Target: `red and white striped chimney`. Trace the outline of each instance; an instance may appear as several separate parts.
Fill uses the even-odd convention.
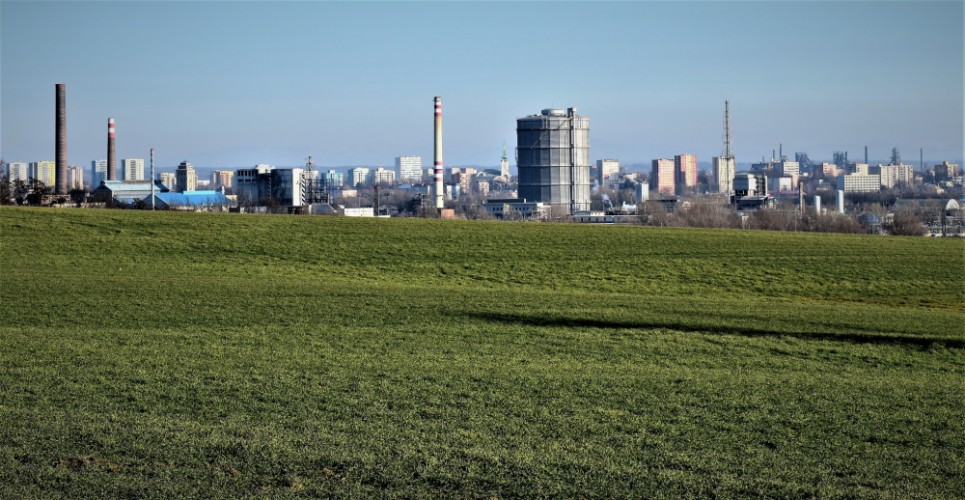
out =
[[[117,180],[115,152],[115,122],[113,118],[109,118],[108,123],[108,140],[107,163],[107,176],[108,180]]]
[[[437,95],[434,99],[434,169],[435,199],[435,205],[438,210],[444,208],[443,175],[442,131],[442,98]]]

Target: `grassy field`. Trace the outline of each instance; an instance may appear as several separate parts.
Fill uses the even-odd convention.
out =
[[[912,238],[545,224],[2,208],[0,223],[0,497],[371,496],[408,497],[767,497],[954,498],[965,488],[965,242]]]

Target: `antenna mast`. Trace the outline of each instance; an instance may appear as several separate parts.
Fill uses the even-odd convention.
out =
[[[730,128],[729,107],[729,101],[725,99],[725,110],[724,125],[725,145],[724,154],[724,158],[729,159],[733,159],[734,157],[732,149]]]

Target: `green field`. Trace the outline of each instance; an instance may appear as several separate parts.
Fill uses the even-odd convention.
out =
[[[961,498],[965,483],[965,242],[938,239],[585,225],[3,208],[0,223],[0,498],[66,497],[355,496],[426,497],[770,497]]]

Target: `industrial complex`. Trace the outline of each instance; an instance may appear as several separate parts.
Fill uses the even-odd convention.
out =
[[[310,155],[303,166],[284,167],[262,164],[201,174],[189,161],[182,161],[174,171],[156,171],[154,147],[149,150],[149,170],[143,157],[122,158],[118,170],[116,119],[108,117],[106,159],[91,159],[88,176],[83,167],[67,165],[66,83],[55,84],[55,161],[7,162],[3,166],[4,203],[149,209],[369,216],[453,217],[617,223],[670,223],[675,212],[685,211],[696,204],[714,204],[733,221],[747,221],[748,214],[761,210],[793,213],[800,217],[850,216],[857,221],[871,203],[902,206],[908,209],[942,205],[920,221],[934,234],[939,226],[943,235],[962,233],[962,172],[958,165],[947,161],[926,169],[922,150],[918,167],[903,161],[896,147],[887,163],[869,164],[866,146],[863,162],[849,162],[847,151],[835,151],[831,162],[812,162],[807,153],[797,152],[791,161],[779,146],[767,159],[738,166],[733,150],[730,101],[724,100],[722,153],[712,158],[708,170],[700,171],[697,155],[684,152],[653,159],[648,166],[632,168],[611,157],[591,161],[590,119],[575,108],[549,108],[516,119],[515,176],[505,146],[497,168],[444,166],[442,96],[433,97],[433,162],[426,170],[419,155],[399,154],[392,167],[316,168]],[[909,199],[908,193],[927,201],[917,204],[897,203],[888,196]]]

